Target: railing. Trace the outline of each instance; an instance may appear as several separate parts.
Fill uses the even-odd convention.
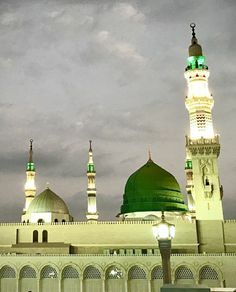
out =
[[[0,257],[9,257],[7,256],[14,257],[153,257],[159,257],[162,255],[158,254],[132,254],[128,255],[122,254],[18,254],[11,253],[7,254],[0,254]],[[203,253],[199,254],[171,254],[171,257],[180,257],[182,256],[187,257],[185,256],[192,257],[214,257],[231,256],[229,257],[235,256],[236,258],[236,253]]]
[[[188,136],[186,136],[186,144],[189,145],[197,145],[214,144],[219,144],[219,135],[216,135],[212,138],[204,138],[192,139]]]
[[[143,224],[150,225],[155,223],[157,221],[99,221],[95,222],[83,221],[77,221],[75,222],[72,221],[68,222],[62,222],[36,223],[29,223],[25,222],[25,223],[20,222],[14,223],[1,222],[0,225],[1,226],[18,226],[37,225],[120,225],[139,224]]]
[[[236,223],[236,219],[227,219],[229,220],[225,220],[224,223]]]
[[[41,225],[48,225],[46,226],[53,225],[128,225],[132,224],[147,225],[152,225],[158,221],[160,221],[160,219],[155,220],[157,221],[137,221],[133,220],[119,221],[99,221],[91,222],[87,221],[63,222],[37,223],[24,223],[20,222],[14,223],[1,222],[0,224],[0,228],[2,226],[25,226],[34,225],[32,226]],[[184,221],[181,222],[190,224],[191,222],[182,220]]]

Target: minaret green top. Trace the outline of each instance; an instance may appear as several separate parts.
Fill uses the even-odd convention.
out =
[[[92,141],[90,139],[89,144],[89,160],[87,166],[87,173],[96,173],[94,164],[93,159],[92,145]]]
[[[26,171],[35,171],[35,165],[33,161],[33,139],[30,139],[30,145],[29,156],[29,160],[27,164]]]
[[[189,56],[187,60],[188,65],[186,69],[186,70],[201,69],[208,69],[206,65],[205,64],[205,56],[203,56],[202,52],[202,48],[200,44],[198,44],[198,41],[196,37],[195,28],[196,27],[195,23],[191,23],[190,26],[192,30],[192,35],[191,44],[189,47]]]

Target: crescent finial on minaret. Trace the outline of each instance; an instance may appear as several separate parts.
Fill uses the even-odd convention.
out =
[[[190,26],[192,30],[192,37],[195,38],[196,37],[195,30],[196,24],[195,23],[191,23]]]
[[[194,56],[195,57],[202,56],[202,49],[200,45],[199,46],[198,41],[196,37],[195,29],[196,25],[195,23],[191,23],[190,26],[192,30],[192,34],[191,45],[189,47],[189,55],[190,57]]]
[[[29,160],[27,164],[27,171],[35,171],[35,166],[33,160],[33,139],[30,139],[30,143],[29,156]]]

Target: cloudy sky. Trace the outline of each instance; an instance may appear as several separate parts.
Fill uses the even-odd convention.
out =
[[[147,0],[117,1],[28,0],[0,0],[0,187],[0,221],[19,221],[24,203],[25,166],[30,137],[34,139],[34,158],[37,169],[37,185],[38,193],[42,191],[48,182],[51,188],[66,201],[74,217],[79,220],[85,220],[86,204],[86,169],[88,140],[92,138],[97,174],[97,199],[101,220],[114,219],[119,210],[126,181],[130,174],[147,161],[147,150],[150,145],[154,161],[175,175],[185,194],[185,176],[184,171],[185,149],[185,136],[189,130],[188,114],[185,108],[186,84],[183,76],[191,36],[189,24],[194,21],[197,25],[197,36],[202,46],[211,72],[210,89],[215,99],[215,105],[213,114],[215,131],[220,134],[222,148],[219,161],[221,182],[224,187],[224,209],[226,218],[235,218],[236,198],[234,183],[236,176],[235,128],[236,120],[235,110],[236,106],[236,52],[236,1]]]

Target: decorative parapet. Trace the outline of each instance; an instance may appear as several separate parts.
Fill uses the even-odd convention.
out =
[[[19,223],[20,222],[12,223],[2,222],[0,223],[0,227],[3,226],[27,226],[34,225],[32,226],[39,225],[47,226],[51,225],[55,226],[60,225],[124,225],[137,224],[148,225],[152,225],[157,222],[155,221],[132,221],[129,220],[125,221],[101,221],[91,222],[85,221],[65,222],[61,222],[43,223],[26,223],[28,222],[22,223],[23,222]],[[159,220],[160,219],[156,220],[159,221]]]
[[[132,220],[120,221],[95,221],[91,222],[87,221],[63,222],[41,223],[30,223],[24,222],[26,223],[18,222],[14,223],[12,222],[8,223],[6,222],[2,222],[0,223],[0,227],[3,226],[49,226],[53,225],[51,226],[74,225],[133,225],[131,224],[140,225],[152,225],[156,223],[158,221],[160,221],[160,219],[155,220],[157,221],[149,221],[151,220],[145,221],[138,220],[130,221]],[[189,221],[181,220],[181,223],[185,224],[189,224],[190,223]],[[178,217],[176,221],[180,221],[178,219]]]
[[[107,257],[135,257],[159,257],[162,255],[158,254],[128,254],[130,255],[122,254],[24,254],[9,253],[5,254],[0,254],[0,257]],[[232,257],[232,256],[236,257],[236,253],[202,253],[196,254],[190,253],[192,254],[171,254],[171,257],[220,257],[225,256]]]
[[[188,136],[186,136],[186,146],[190,151],[192,155],[196,155],[201,154],[199,155],[207,154],[205,155],[213,154],[217,156],[218,157],[220,153],[220,146],[219,139],[219,135],[215,135],[215,137],[210,139],[206,138],[194,139],[192,139]]]
[[[224,223],[236,223],[236,220],[234,219],[227,219],[229,220],[225,220]]]

